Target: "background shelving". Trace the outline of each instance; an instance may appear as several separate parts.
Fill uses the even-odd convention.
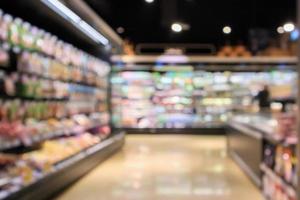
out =
[[[223,127],[234,112],[252,112],[257,110],[257,106],[253,106],[254,97],[265,83],[269,85],[274,109],[280,110],[282,105],[288,102],[293,102],[296,94],[295,88],[296,80],[296,73],[292,71],[276,71],[278,70],[263,72],[228,72],[188,71],[171,71],[166,72],[148,71],[127,71],[115,73],[112,82],[114,92],[113,97],[114,124],[118,127],[129,128],[186,128]],[[131,98],[138,94],[143,96]],[[144,109],[138,109],[142,106]]]

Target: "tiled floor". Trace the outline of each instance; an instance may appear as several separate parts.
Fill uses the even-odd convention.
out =
[[[248,179],[226,154],[226,142],[224,137],[216,136],[209,137],[205,136],[161,135],[131,135],[126,137],[126,144],[123,150],[102,164],[88,175],[82,179],[58,198],[58,200],[261,200],[263,199],[259,191]]]

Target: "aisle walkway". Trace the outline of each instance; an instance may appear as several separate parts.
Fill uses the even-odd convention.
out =
[[[141,136],[129,135],[126,140],[126,145],[122,151],[101,165],[81,180],[62,195],[58,200],[201,200],[262,200],[259,191],[248,180],[236,165],[226,156],[226,143],[225,138],[216,136],[210,137],[172,135],[168,136]]]

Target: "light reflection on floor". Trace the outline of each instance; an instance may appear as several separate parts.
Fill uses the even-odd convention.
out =
[[[164,200],[240,200],[262,200],[259,190],[255,187],[234,163],[226,156],[226,144],[225,137],[213,136],[212,137],[202,136],[164,135],[131,135],[126,137],[126,144],[123,150],[101,165],[81,180],[60,197],[59,200]]]

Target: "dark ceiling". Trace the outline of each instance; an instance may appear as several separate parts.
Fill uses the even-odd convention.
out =
[[[288,21],[296,22],[296,0],[195,0],[156,0],[151,4],[146,3],[145,0],[85,0],[89,5],[116,30],[119,27],[124,27],[125,31],[121,36],[129,39],[135,43],[211,43],[217,45],[221,45],[228,41],[232,43],[242,42],[246,44],[249,40],[249,30],[254,29],[264,29],[270,37],[276,37],[276,27]],[[172,33],[170,29],[171,23],[175,21],[183,22],[190,25],[190,29],[181,33]],[[229,24],[233,30],[231,36],[224,36],[222,32],[222,27]]]
[[[146,3],[145,0],[84,0],[115,30],[119,27],[124,27],[125,32],[121,34],[121,38],[127,38],[136,44],[143,43],[204,43],[213,44],[218,47],[227,42],[234,44],[241,42],[248,45],[252,49],[253,34],[256,39],[255,45],[259,39],[260,47],[267,46],[271,38],[278,36],[276,28],[286,22],[291,21],[296,22],[296,0],[194,0],[156,0],[151,4]],[[9,13],[21,17],[46,30],[57,35],[64,40],[88,51],[92,49],[87,43],[64,29],[66,27],[48,19],[43,11],[38,12],[28,5],[37,0],[7,0],[5,1],[0,1],[0,8]],[[181,33],[173,33],[170,29],[171,24],[176,21],[186,23],[190,25],[190,29]],[[222,27],[229,24],[233,30],[231,35],[225,36],[222,32]]]

